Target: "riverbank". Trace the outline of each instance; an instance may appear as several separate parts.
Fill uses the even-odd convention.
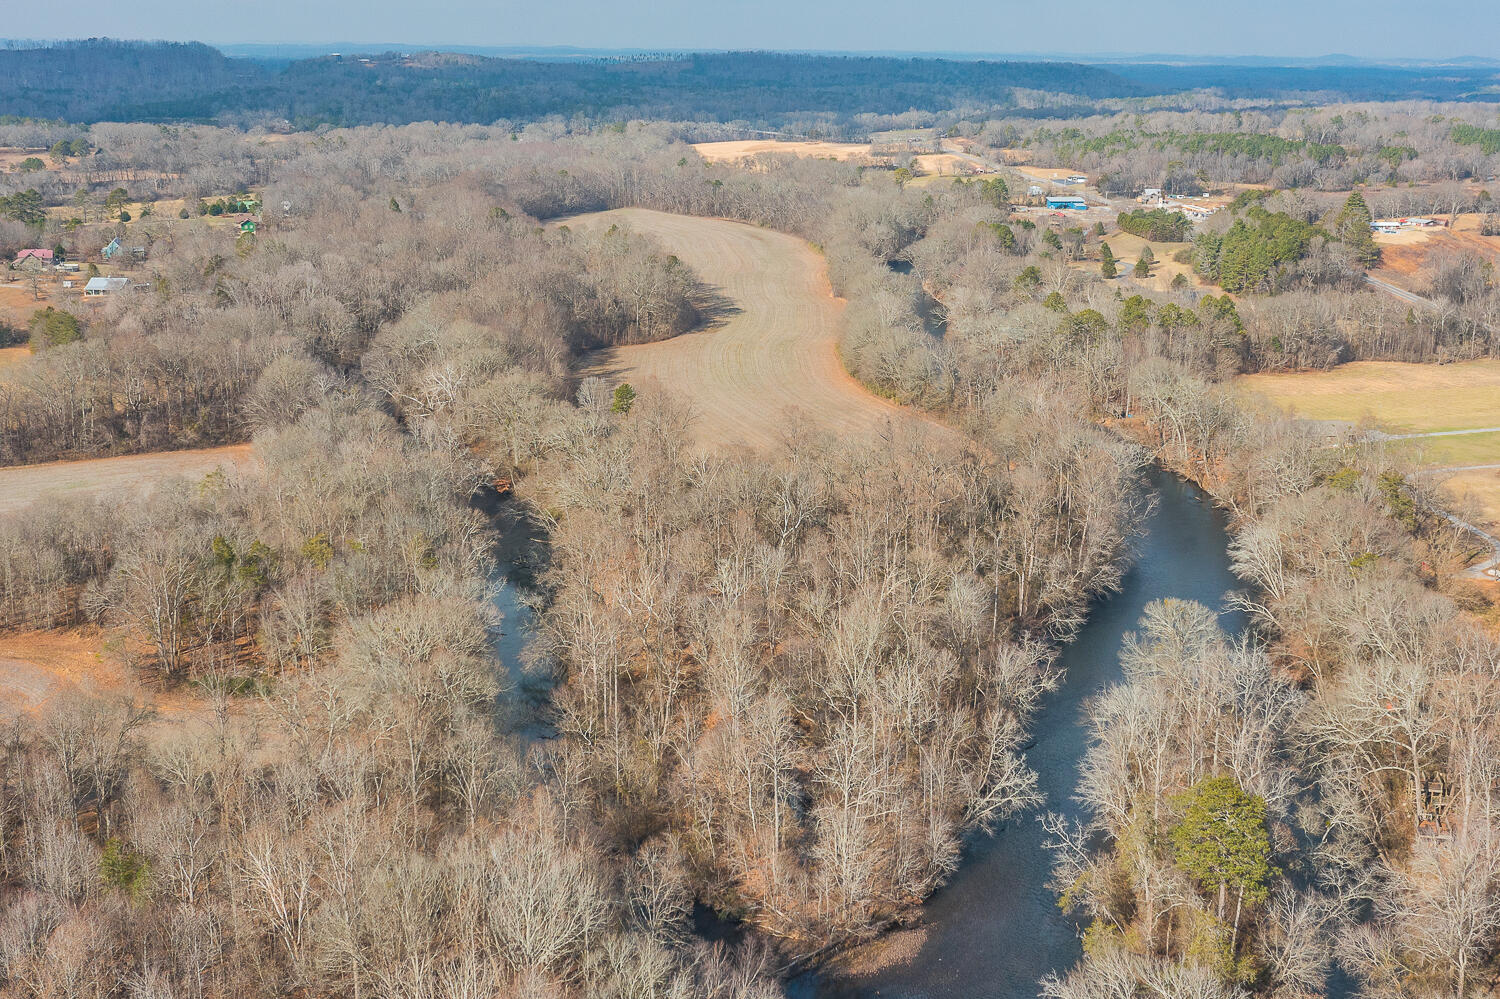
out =
[[[1149,487],[1156,501],[1138,545],[1138,557],[1116,593],[1099,601],[1078,636],[1062,651],[1063,685],[1046,702],[1033,727],[1037,740],[1024,756],[1037,772],[1046,803],[1042,811],[1030,812],[970,846],[962,865],[949,884],[930,898],[918,928],[898,932],[889,942],[847,954],[836,966],[795,980],[788,993],[801,999],[858,999],[899,996],[1032,999],[1046,973],[1066,971],[1081,955],[1077,925],[1058,910],[1040,816],[1048,810],[1073,819],[1081,814],[1072,796],[1088,738],[1085,710],[1089,697],[1120,679],[1119,651],[1149,602],[1169,598],[1198,601],[1219,611],[1225,629],[1236,633],[1246,625],[1240,614],[1225,612],[1225,597],[1240,584],[1229,567],[1227,521],[1206,493],[1174,474],[1158,469],[1149,474]]]

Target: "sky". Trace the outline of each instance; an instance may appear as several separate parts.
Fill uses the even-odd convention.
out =
[[[1008,0],[675,0],[139,0],[81,0],[66,4],[5,2],[0,32],[9,38],[56,39],[83,35],[227,43],[351,42],[439,48],[446,44],[509,46],[569,45],[591,48],[710,49],[1015,53],[1243,55],[1304,57],[1335,53],[1374,58],[1500,57],[1500,4],[1493,0],[1075,0],[1047,2]]]

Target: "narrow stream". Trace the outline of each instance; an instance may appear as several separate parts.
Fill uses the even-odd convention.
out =
[[[972,846],[953,881],[930,899],[924,913],[926,937],[912,961],[853,979],[822,981],[811,975],[793,983],[792,994],[823,999],[860,999],[871,997],[1030,999],[1038,994],[1038,982],[1048,972],[1066,970],[1080,958],[1079,927],[1061,913],[1047,884],[1050,871],[1037,813],[1029,813]],[[1072,795],[1088,736],[1082,706],[1086,699],[1121,676],[1118,656],[1125,634],[1135,629],[1147,603],[1168,597],[1194,600],[1223,612],[1225,593],[1239,585],[1229,568],[1224,518],[1195,486],[1159,470],[1149,480],[1158,502],[1145,527],[1137,562],[1124,579],[1121,591],[1095,606],[1089,621],[1060,657],[1066,672],[1064,684],[1050,699],[1035,721],[1036,741],[1025,756],[1039,776],[1046,809],[1074,817],[1081,812]],[[1222,614],[1222,625],[1233,633],[1245,627],[1240,615]]]
[[[935,339],[940,340],[945,338],[947,330],[947,317],[945,307],[923,287],[918,287],[916,309],[925,331]],[[904,275],[910,275],[914,273],[913,263],[905,260],[888,261],[887,265],[893,272]]]
[[[534,551],[525,514],[512,502],[486,487],[472,499],[473,506],[490,518],[496,530],[495,562],[489,576],[490,591],[488,601],[496,618],[489,630],[490,646],[501,666],[501,689],[496,701],[499,724],[528,743],[553,735],[539,710],[551,693],[551,678],[530,670],[526,654],[535,613],[523,598],[531,579],[528,552]]]

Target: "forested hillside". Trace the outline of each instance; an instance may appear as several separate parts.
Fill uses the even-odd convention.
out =
[[[94,39],[38,47],[0,49],[0,114],[78,122],[207,120],[222,117],[241,123],[284,118],[299,127],[440,121],[467,123],[526,122],[554,116],[610,121],[641,119],[741,122],[780,127],[814,113],[827,125],[846,126],[858,116],[943,112],[1086,113],[1098,101],[1194,93],[1211,102],[1233,99],[1263,105],[1319,94],[1358,100],[1414,96],[1445,100],[1494,100],[1494,68],[1467,67],[1419,70],[1379,66],[1336,67],[1093,65],[1070,63],[808,55],[756,52],[642,55],[563,61],[436,52],[414,52],[312,57],[298,60],[231,58],[205,45]],[[1197,143],[1214,137],[1182,136]]]
[[[81,121],[159,121],[262,114],[289,119],[300,126],[399,123],[428,120],[486,123],[581,115],[600,120],[632,119],[775,121],[792,112],[897,114],[911,110],[1014,106],[1015,88],[1093,98],[1136,96],[1146,89],[1105,70],[1067,63],[1029,63],[735,53],[566,63],[445,53],[390,53],[364,58],[330,56],[297,61],[279,71],[247,59],[231,59],[204,45],[120,42],[99,39],[30,49],[0,50],[0,114]]]

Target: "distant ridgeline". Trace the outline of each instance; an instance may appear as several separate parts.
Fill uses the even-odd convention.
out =
[[[1014,107],[1016,89],[1071,96],[1080,100],[1145,95],[1147,89],[1108,70],[1073,64],[734,53],[648,58],[553,61],[428,52],[265,61],[231,58],[203,44],[121,42],[93,39],[27,49],[0,49],[0,114],[81,122],[206,120],[224,113],[269,113],[306,127],[319,124],[350,125],[431,120],[486,123],[581,115],[597,120],[651,119],[773,121],[798,112],[889,114],[960,107]]]
[[[745,122],[773,126],[819,114],[845,123],[858,113],[991,111],[1042,116],[1088,113],[1098,100],[1169,95],[1213,87],[1222,95],[1272,100],[1315,93],[1324,99],[1381,99],[1393,96],[1497,100],[1495,66],[1422,69],[1360,65],[1320,67],[1177,65],[1085,65],[1073,63],[742,53],[585,58],[560,61],[428,52],[295,59],[232,58],[204,44],[92,40],[0,49],[0,114],[77,122],[210,120],[222,115],[275,116],[302,127],[424,121],[523,123],[556,115],[614,122],[633,118]]]

